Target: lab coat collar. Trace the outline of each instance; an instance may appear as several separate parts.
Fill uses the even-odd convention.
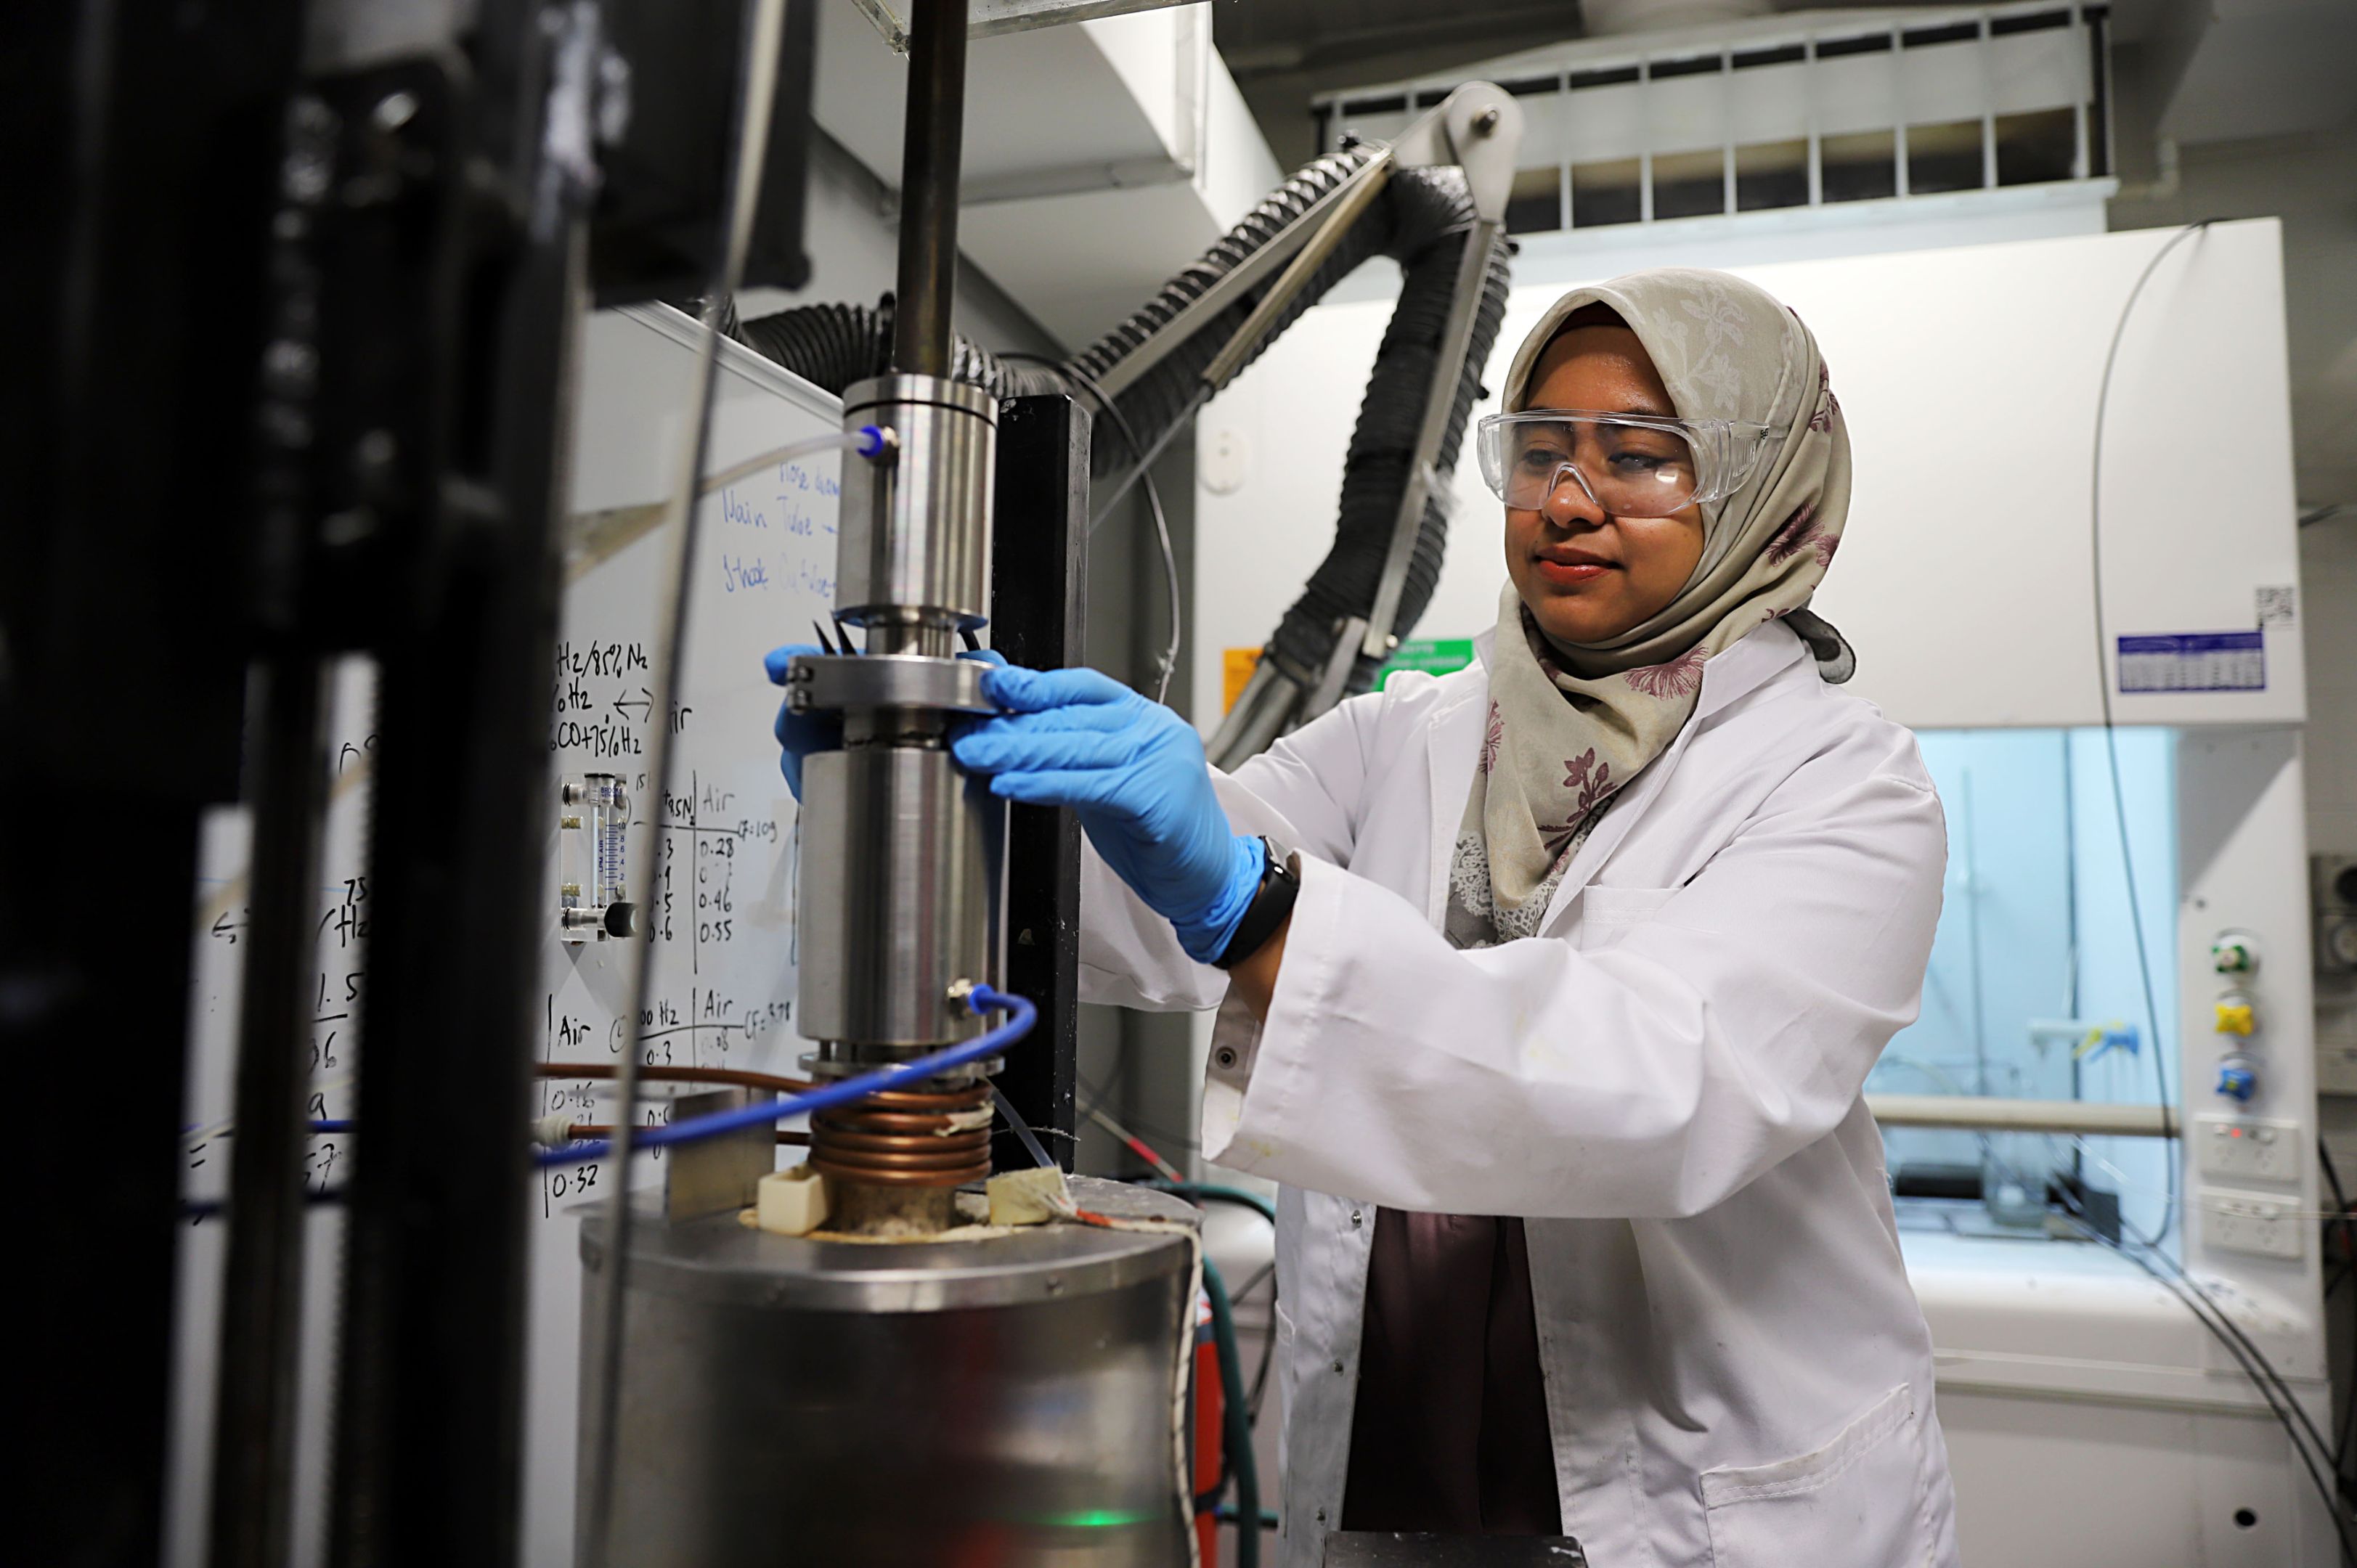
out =
[[[1663,753],[1641,770],[1580,848],[1554,892],[1541,934],[1554,934],[1570,903],[1587,884],[1658,793],[1695,730],[1714,715],[1807,659],[1807,646],[1788,628],[1771,621],[1706,660],[1696,710]],[[1487,681],[1469,682],[1434,715],[1427,756],[1432,795],[1426,917],[1438,926],[1444,918],[1456,835],[1487,714]],[[1494,644],[1494,627],[1473,639],[1485,677]]]

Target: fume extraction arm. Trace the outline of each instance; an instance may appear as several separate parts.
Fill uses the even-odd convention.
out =
[[[1128,317],[1058,368],[1014,364],[962,338],[953,338],[948,379],[1003,397],[1057,392],[1074,384],[1113,400],[1143,449],[1113,456],[1100,444],[1094,467],[1118,494],[1217,392],[1341,279],[1370,259],[1387,256],[1402,267],[1403,285],[1362,401],[1342,478],[1334,544],[1273,633],[1251,681],[1209,746],[1213,762],[1229,769],[1348,695],[1367,690],[1390,652],[1422,616],[1437,584],[1446,545],[1449,478],[1505,307],[1510,263],[1500,236],[1522,132],[1522,111],[1509,93],[1483,82],[1460,86],[1388,145],[1363,143],[1305,165]],[[893,304],[805,306],[740,323],[742,341],[825,390],[838,394],[885,370],[895,336]]]

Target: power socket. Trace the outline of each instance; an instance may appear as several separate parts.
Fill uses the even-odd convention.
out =
[[[2299,1123],[2290,1121],[2239,1117],[2214,1113],[2197,1116],[2194,1142],[2198,1168],[2205,1175],[2297,1185],[2300,1180],[2302,1150]]]
[[[2296,1200],[2205,1187],[2198,1195],[2201,1208],[2201,1240],[2209,1248],[2297,1262],[2304,1256],[2304,1227]]]

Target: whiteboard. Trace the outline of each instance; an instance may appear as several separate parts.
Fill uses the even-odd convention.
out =
[[[646,770],[655,723],[676,725],[657,865],[630,865],[626,882],[658,949],[644,1035],[647,1061],[792,1072],[804,1045],[793,1032],[795,806],[780,773],[771,725],[779,693],[763,679],[761,655],[782,641],[808,641],[833,603],[838,455],[830,453],[759,472],[702,503],[678,713],[656,714],[651,666],[662,530],[608,529],[570,562],[551,693],[551,783],[588,769],[623,774],[641,822],[655,801]],[[586,326],[572,472],[572,510],[605,514],[660,500],[675,479],[695,368],[696,324],[668,306],[596,314]],[[611,1171],[594,1165],[540,1175],[529,1197],[533,1221],[522,1530],[525,1563],[557,1568],[571,1563],[579,1307],[576,1205],[607,1193]],[[331,732],[336,770],[323,856],[313,1051],[314,1116],[351,1115],[369,909],[364,850],[371,753],[372,667],[354,659],[339,669]],[[216,1197],[225,1191],[250,829],[242,811],[222,811],[208,822],[196,907],[187,1192]],[[210,1419],[226,1227],[205,1220],[189,1226],[180,1268],[169,1561],[200,1564],[209,1502]],[[552,808],[535,1056],[544,1060],[619,1060],[632,946],[618,942],[566,944],[556,937],[560,848]],[[840,402],[736,343],[723,343],[709,465],[716,471],[787,442],[840,428]],[[310,1220],[296,1560],[322,1560],[340,1213],[322,1207]],[[541,1079],[536,1113],[606,1119],[588,1080]],[[307,1167],[313,1187],[341,1185],[350,1139],[313,1138]],[[660,1180],[659,1151],[639,1160],[638,1182]]]

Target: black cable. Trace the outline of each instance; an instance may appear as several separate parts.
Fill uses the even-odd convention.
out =
[[[2320,1135],[2316,1143],[2319,1163],[2333,1198],[2337,1226],[2342,1237],[2343,1263],[2340,1273],[2324,1285],[2323,1297],[2328,1306],[2337,1289],[2357,1271],[2357,1217],[2352,1216],[2346,1194],[2327,1144]],[[2357,1505],[2357,1478],[2352,1478],[2350,1469],[2352,1438],[2357,1436],[2357,1379],[2347,1391],[2332,1452],[2332,1466],[2336,1484],[2344,1498]],[[2357,1337],[2352,1337],[2352,1355],[2357,1355]],[[2357,1314],[2357,1295],[2352,1295],[2352,1312]]]
[[[1112,485],[1103,503],[1092,511],[1090,523],[1092,532],[1105,521],[1132,484],[1149,479],[1148,469],[1178,433],[1209,402],[1212,392],[1208,383],[1201,383],[1186,403],[1181,406],[1176,418],[1159,434],[1150,446],[1141,448],[1133,444],[1134,464]]]
[[[2208,227],[2209,219],[2181,230],[2160,247],[2140,273],[2122,308],[2112,335],[2099,386],[2092,448],[2090,526],[2091,581],[2100,700],[2110,779],[2133,934],[2147,1022],[2152,1033],[2152,1058],[2164,1139],[2172,1145],[2179,1144],[2155,992],[2139,906],[2117,756],[2109,647],[2104,616],[2101,519],[2104,436],[2108,401],[2118,351],[2138,299],[2159,263],[2183,241]],[[2145,1245],[2155,1247],[2169,1233],[2180,1204],[2180,1151],[2173,1146],[2165,1164],[2168,1197],[2160,1226],[2151,1239],[2138,1235],[2123,1221],[2123,1229]]]
[[[2217,1320],[2212,1332],[2230,1337],[2263,1369],[2266,1380],[2286,1403],[2319,1455],[2329,1453],[2320,1433],[2266,1354],[2189,1271],[2163,1249],[2131,1236],[2139,1253],[2148,1253],[2207,1307]],[[2089,1218],[2067,1187],[2053,1188],[2072,1219],[2084,1227]],[[2126,1244],[2102,1236],[2106,1244],[2130,1256],[2151,1273],[2157,1271],[2143,1256],[2128,1253]]]
[[[2336,1214],[2336,1224],[2341,1234],[2344,1262],[2357,1264],[2357,1216],[2352,1216],[2348,1200],[2334,1162],[2323,1139],[2320,1135],[2317,1143],[2319,1164],[2333,1198]]]
[[[1086,391],[1103,412],[1113,421],[1137,464],[1156,532],[1168,595],[1169,640],[1158,666],[1155,696],[1157,703],[1164,703],[1180,650],[1182,613],[1174,547],[1163,504],[1151,473],[1145,470],[1149,456],[1131,423],[1093,376],[1078,368],[1037,354],[1007,350],[997,357],[1006,360],[1039,365],[1063,380],[1068,387],[1077,386]],[[1102,514],[1092,518],[1089,530],[1092,533]],[[1105,504],[1108,512],[1119,492]]]
[[[2056,1187],[2068,1220],[2086,1238],[2127,1259],[2169,1291],[2229,1351],[2284,1431],[2331,1519],[2345,1564],[2357,1568],[2357,1544],[2318,1463],[2328,1453],[2320,1434],[2266,1356],[2190,1274],[2157,1247],[2115,1240],[2089,1222],[2083,1208],[2065,1188]]]
[[[2089,1237],[2126,1257],[2172,1293],[2233,1356],[2285,1430],[2333,1521],[2344,1563],[2357,1565],[2357,1545],[2316,1460],[2330,1456],[2337,1471],[2348,1440],[2345,1421],[2340,1447],[2330,1449],[2271,1362],[2188,1272],[2159,1246],[2172,1227],[2181,1201],[2180,1151],[2173,1148],[2165,1166],[2168,1196],[2158,1233],[2148,1238],[2122,1224],[2134,1247],[2105,1236],[2086,1222],[2075,1201],[2063,1193],[2073,1223]],[[2091,456],[2090,552],[2092,592],[2099,691],[2110,783],[2145,1011],[2152,1034],[2152,1058],[2164,1138],[2178,1144],[2155,989],[2142,922],[2118,757],[2108,638],[2104,616],[2101,515],[2103,475],[2102,454],[2109,395],[2120,347],[2136,303],[2160,263],[2177,246],[2210,225],[2205,219],[2180,230],[2157,251],[2136,278],[2115,324],[2099,386]],[[2174,1280],[2153,1262],[2156,1257],[2176,1275]]]
[[[2154,1264],[2146,1248],[2116,1242],[2080,1221],[2083,1233],[2134,1262],[2175,1296],[2229,1350],[2285,1432],[2333,1524],[2344,1564],[2357,1565],[2357,1544],[2319,1466],[2316,1453],[2301,1439],[2300,1427],[2315,1431],[2305,1412],[2285,1389],[2281,1399],[2275,1391],[2285,1387],[2271,1363],[2190,1278],[2180,1273],[2175,1280]]]

